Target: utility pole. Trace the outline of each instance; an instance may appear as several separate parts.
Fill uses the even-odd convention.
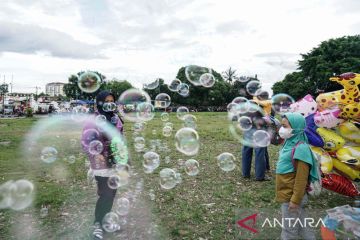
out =
[[[13,82],[13,75],[12,73],[11,84],[10,82],[11,89],[10,87],[10,92],[12,95]]]
[[[36,86],[35,88],[36,90],[35,101],[39,100],[38,99],[38,89],[41,89],[41,87]]]

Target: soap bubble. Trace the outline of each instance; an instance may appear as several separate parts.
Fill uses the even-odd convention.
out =
[[[160,80],[158,77],[155,81],[149,84],[144,84],[144,89],[148,89],[151,90],[156,89],[159,85]]]
[[[181,184],[182,182],[182,177],[181,173],[177,172],[176,173],[176,182],[177,184]]]
[[[111,117],[110,122],[115,125],[117,124],[120,119],[119,119],[118,115],[113,115],[115,116]]]
[[[247,98],[243,97],[237,97],[233,99],[232,102],[232,103],[239,104],[248,103],[249,101]]]
[[[103,111],[108,112],[113,112],[117,109],[117,105],[113,102],[107,102],[103,103]]]
[[[45,147],[41,152],[41,159],[43,162],[50,163],[54,162],[57,158],[58,152],[54,147]]]
[[[166,122],[164,125],[164,127],[169,127],[173,129],[174,128],[173,123],[169,122]]]
[[[188,156],[192,156],[197,154],[200,146],[198,133],[193,129],[191,128],[180,128],[182,129],[178,130],[175,136],[175,144],[178,151]]]
[[[245,83],[243,82],[248,82],[250,79],[250,77],[244,76],[240,76],[237,80],[237,81],[241,82]]]
[[[22,210],[30,206],[33,200],[34,194],[34,186],[30,181],[23,179],[14,182],[14,186],[11,190],[11,194],[12,202],[10,208],[14,210]]]
[[[137,89],[132,88],[127,90],[122,93],[118,100],[118,101],[120,105],[120,109],[119,110],[126,120],[133,122],[135,122],[139,121],[138,116],[138,114],[137,114],[140,109],[137,107],[142,103],[151,103],[151,100],[149,95],[144,91]]]
[[[77,158],[73,155],[72,155],[68,157],[67,161],[71,164],[75,163],[76,159]]]
[[[164,160],[166,164],[170,163],[171,159],[170,156],[166,156],[164,159]]]
[[[255,144],[259,147],[266,147],[270,145],[271,141],[271,137],[269,133],[267,131],[263,130],[258,130],[254,132],[253,140]]]
[[[143,149],[145,146],[145,139],[142,137],[136,137],[134,140],[134,147],[137,149]]]
[[[96,124],[99,128],[100,127],[106,124],[107,122],[106,116],[102,115],[97,115],[95,118]]]
[[[235,164],[235,160],[236,160],[233,154],[226,152],[224,152],[217,156],[217,158],[218,166],[224,171],[228,172],[234,170],[236,166]]]
[[[173,92],[177,92],[179,89],[179,87],[182,82],[178,79],[174,79],[168,86],[168,89]]]
[[[194,159],[190,159],[186,161],[184,165],[185,165],[185,172],[190,176],[194,176],[198,174],[199,172],[199,165],[198,161],[197,161]]]
[[[271,100],[272,102],[272,107],[275,112],[281,114],[292,111],[291,110],[290,105],[295,102],[293,98],[287,94],[281,93],[273,96]]]
[[[169,120],[169,114],[167,112],[163,112],[161,115],[161,119],[164,123],[165,122]]]
[[[249,81],[246,86],[246,89],[249,94],[254,96],[258,90],[262,88],[261,82],[257,80],[251,80],[253,81]]]
[[[135,132],[142,132],[145,128],[145,126],[144,122],[136,122],[135,124],[134,122],[133,129]]]
[[[119,216],[116,213],[112,212],[108,212],[104,217],[102,221],[102,225],[103,229],[107,232],[114,232],[120,230],[119,220]]]
[[[243,116],[238,119],[239,128],[244,131],[250,130],[252,128],[253,124],[251,118],[247,116]]]
[[[89,145],[89,146],[88,150],[90,154],[95,155],[100,154],[103,150],[104,148],[102,142],[98,140],[96,140],[92,141]]]
[[[187,114],[189,113],[189,109],[188,108],[184,106],[181,106],[177,108],[177,117],[178,119],[183,120],[183,117]]]
[[[237,104],[232,102],[228,104],[227,107],[227,111],[228,113],[233,112],[235,112],[236,109],[235,108]]]
[[[0,209],[2,209],[9,208],[12,204],[14,201],[12,197],[12,192],[16,191],[16,186],[14,182],[14,181],[10,180],[12,181],[8,181],[0,185]]]
[[[117,198],[115,205],[115,212],[120,216],[125,216],[129,213],[130,207],[130,202],[127,198],[123,197],[122,197],[118,199]]]
[[[210,68],[202,67],[194,65],[190,65],[185,68],[185,75],[188,81],[192,83],[195,86],[201,86],[200,78],[203,74],[207,73],[212,74],[212,70]]]
[[[24,209],[31,205],[32,202],[34,197],[34,188],[33,184],[29,181],[24,179],[20,179],[22,180],[12,181],[13,180],[8,181],[1,185],[0,186],[0,209],[9,208],[19,211]]]
[[[196,128],[196,124],[197,120],[195,116],[191,114],[186,114],[183,118],[184,123],[184,127],[192,128],[194,129]]]
[[[159,174],[160,176],[160,186],[164,189],[171,189],[175,187],[177,183],[176,174],[176,173],[173,169],[167,168],[165,168],[161,170]]]
[[[181,83],[178,87],[178,92],[181,96],[185,97],[189,96],[189,85],[185,83]]]
[[[168,94],[164,93],[162,93],[158,94],[155,98],[155,107],[158,108],[165,108],[169,107],[169,106],[171,103],[171,98]]]
[[[160,163],[160,158],[158,154],[152,151],[148,151],[150,152],[146,152],[143,156],[143,164],[144,168],[148,169],[151,172],[155,170],[155,169],[159,167]]]
[[[209,73],[205,73],[200,76],[200,81],[201,85],[208,88],[212,87],[215,83],[216,82],[215,77],[211,74]]]
[[[129,180],[129,174],[127,171],[123,170],[119,170],[108,178],[108,184],[109,188],[114,189],[116,189],[123,186],[127,185]]]
[[[82,73],[79,77],[78,82],[78,86],[82,92],[89,93],[93,93],[97,91],[100,88],[101,84],[101,79],[98,74],[95,73],[90,71],[89,71]]]
[[[165,126],[163,129],[163,136],[168,137],[170,137],[172,133],[172,128],[168,126]]]
[[[270,99],[269,98],[269,93],[267,91],[260,89],[255,93],[255,95],[258,99],[258,100],[262,101]]]
[[[137,117],[139,121],[149,121],[153,119],[155,115],[154,107],[151,103],[147,102],[143,102],[138,105],[136,110],[137,114]]]

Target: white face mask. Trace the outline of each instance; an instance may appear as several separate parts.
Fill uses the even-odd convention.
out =
[[[279,130],[279,136],[284,139],[287,139],[293,136],[292,132],[293,130],[294,129],[290,128],[281,127]]]

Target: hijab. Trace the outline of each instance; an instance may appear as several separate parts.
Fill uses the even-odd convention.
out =
[[[299,113],[288,113],[284,116],[289,122],[292,129],[293,136],[287,139],[286,140],[283,147],[280,152],[279,159],[277,163],[276,172],[278,174],[284,174],[292,172],[296,172],[295,171],[291,158],[302,161],[310,165],[310,173],[309,175],[310,181],[318,180],[319,178],[317,161],[314,156],[308,144],[308,139],[305,133],[306,123],[305,118]],[[296,147],[293,157],[292,156],[292,150]],[[304,144],[298,144],[299,142]]]

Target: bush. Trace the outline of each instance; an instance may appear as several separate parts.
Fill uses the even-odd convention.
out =
[[[26,109],[26,117],[33,117],[33,109],[29,107]]]

